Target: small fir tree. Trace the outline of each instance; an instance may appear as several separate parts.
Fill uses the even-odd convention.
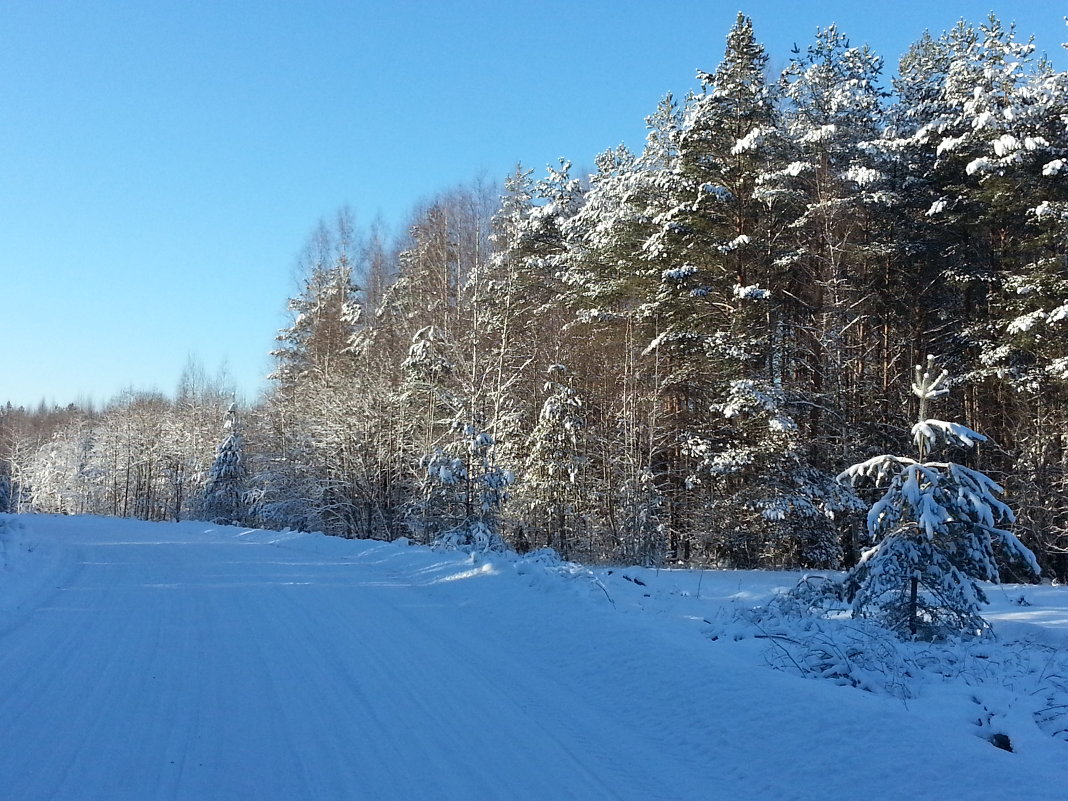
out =
[[[885,493],[870,509],[866,523],[874,544],[846,578],[847,595],[852,599],[853,615],[872,619],[901,635],[939,637],[954,633],[980,634],[987,627],[979,612],[986,599],[978,581],[999,582],[998,556],[1011,561],[1036,576],[1041,572],[1033,554],[1011,533],[998,524],[1014,522],[1013,512],[997,497],[1004,490],[984,473],[951,461],[930,461],[930,454],[955,448],[969,449],[987,438],[960,424],[926,418],[927,403],[946,394],[946,371],[936,374],[933,356],[928,358],[927,370],[917,366],[912,391],[919,399],[919,419],[912,432],[919,458],[881,455],[852,466],[838,476],[840,481],[852,483],[870,479],[878,486],[888,482]]]

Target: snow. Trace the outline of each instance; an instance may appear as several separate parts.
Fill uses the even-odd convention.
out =
[[[883,178],[883,174],[878,171],[864,166],[852,166],[843,173],[843,177],[847,180],[855,183],[859,186],[866,186],[875,183]]]
[[[1068,742],[1058,736],[1056,676],[1068,647],[1068,589],[1050,586],[993,588],[991,617],[998,639],[947,650],[879,641],[849,622],[798,623],[768,601],[801,578],[795,573],[583,568],[543,551],[530,555],[468,553],[300,533],[97,518],[0,517],[0,713],[5,735],[0,754],[0,788],[11,799],[475,799],[835,799],[1062,798]],[[801,678],[797,647],[836,657],[823,680]],[[906,666],[914,675],[892,677],[909,692],[884,692],[887,665]],[[834,625],[868,645],[851,651]],[[1012,754],[990,744],[998,732],[1010,738]],[[842,675],[866,678],[845,687]]]
[[[1010,134],[1004,134],[1000,137],[992,142],[995,153],[998,157],[1002,157],[1017,149],[1020,145],[1019,141]]]
[[[1053,207],[1049,202],[1044,200],[1036,207],[1029,211],[1036,217],[1040,218],[1052,215],[1056,212]]]
[[[1015,318],[1006,325],[1006,329],[1008,333],[1013,334],[1022,333],[1028,331],[1038,323],[1047,318],[1047,313],[1042,310],[1036,310]]]
[[[762,288],[757,284],[745,286],[737,284],[732,287],[732,292],[735,298],[742,300],[766,300],[770,298],[771,293],[767,290]]]
[[[744,136],[736,141],[731,150],[732,155],[738,155],[742,153],[755,150],[773,130],[766,126],[757,126]]]
[[[920,442],[925,442],[928,449],[933,449],[946,442],[969,449],[979,443],[986,442],[988,437],[961,424],[929,418],[915,424],[911,430],[913,441],[917,443],[918,448]]]
[[[833,137],[837,130],[837,126],[833,124],[826,124],[807,132],[799,140],[804,143],[816,143],[829,140]]]
[[[967,139],[965,137],[944,137],[936,149],[936,155],[940,156],[944,153],[952,150]]]
[[[933,216],[942,212],[948,205],[948,201],[944,199],[939,199],[934,201],[929,209],[926,213],[927,216]]]
[[[794,161],[787,166],[784,171],[785,174],[791,177],[796,177],[805,172],[810,171],[813,169],[812,165],[806,162]]]
[[[665,280],[682,281],[698,272],[698,268],[694,265],[690,264],[687,264],[674,268],[667,269],[662,271],[662,278]]]

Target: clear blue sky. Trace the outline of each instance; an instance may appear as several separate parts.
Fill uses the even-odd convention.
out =
[[[365,224],[378,214],[397,227],[417,200],[481,174],[497,180],[519,162],[539,170],[562,155],[588,166],[596,153],[622,142],[638,147],[644,138],[644,120],[667,90],[681,95],[694,86],[695,69],[714,70],[737,10],[750,14],[776,69],[784,65],[794,42],[804,48],[818,27],[835,22],[857,43],[868,42],[892,65],[926,27],[937,34],[962,17],[978,23],[993,8],[1065,68],[1063,4],[1036,0],[969,2],[721,2],[717,0],[543,0],[231,2],[227,0],[3,0],[0,29],[0,400],[24,404],[94,398],[99,404],[126,387],[172,391],[190,353],[211,372],[224,363],[248,399],[264,385],[274,334],[285,322],[285,301],[295,290],[294,263],[315,222],[348,203]]]

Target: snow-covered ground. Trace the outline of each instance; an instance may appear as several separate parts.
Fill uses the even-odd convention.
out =
[[[24,801],[411,799],[671,799],[850,799],[1056,799],[1068,797],[1068,694],[1068,589],[1048,586],[993,588],[990,614],[997,638],[980,646],[890,646],[854,623],[794,618],[787,606],[749,612],[795,582],[800,574],[579,568],[545,557],[488,556],[303,534],[110,519],[42,517],[0,518],[0,798]],[[1013,752],[991,744],[1003,734]]]

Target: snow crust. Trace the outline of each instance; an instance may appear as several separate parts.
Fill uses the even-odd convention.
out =
[[[625,799],[654,799],[1061,798],[1068,743],[1059,736],[1057,675],[1068,649],[1068,589],[1048,586],[991,588],[995,637],[959,648],[894,644],[851,621],[809,620],[781,600],[802,574],[582,567],[544,550],[523,557],[331,538],[315,534],[111,519],[40,517],[0,517],[0,712],[5,734],[0,754],[0,788],[12,799]],[[992,746],[991,736],[1001,733],[1012,743],[1013,753]],[[823,668],[826,680],[814,680],[806,665]]]

